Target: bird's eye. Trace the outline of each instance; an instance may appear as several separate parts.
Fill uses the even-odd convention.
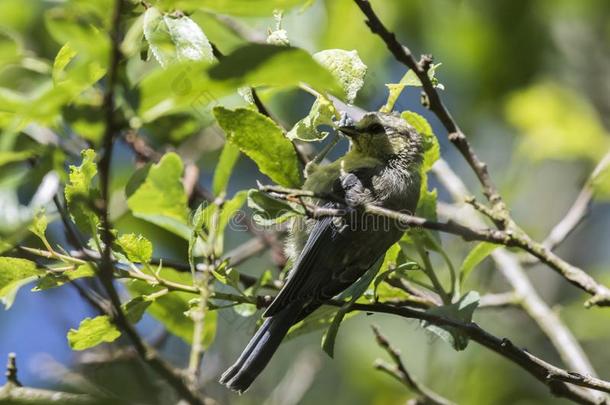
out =
[[[384,126],[379,123],[375,123],[370,126],[369,125],[368,132],[374,134],[385,132],[384,131]]]

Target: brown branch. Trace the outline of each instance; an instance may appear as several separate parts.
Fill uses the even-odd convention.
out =
[[[505,210],[503,201],[487,170],[487,165],[478,158],[464,134],[443,103],[437,90],[427,73],[432,62],[431,56],[422,56],[421,60],[417,62],[408,48],[400,44],[396,38],[395,34],[389,31],[380,20],[373,10],[368,0],[353,0],[367,18],[366,23],[372,31],[382,39],[393,56],[416,74],[428,99],[428,107],[438,118],[448,132],[448,138],[464,157],[477,176],[483,188],[483,192],[494,207]]]
[[[518,365],[537,379],[549,387],[554,395],[570,399],[578,403],[589,404],[601,404],[598,401],[569,385],[567,383],[604,392],[610,392],[610,382],[577,373],[570,372],[555,366],[514,345],[510,340],[499,338],[485,331],[474,322],[464,323],[448,318],[405,307],[397,307],[381,303],[367,304],[355,303],[349,310],[356,311],[384,313],[400,316],[405,318],[422,320],[438,326],[448,326],[458,329],[472,340],[504,357]],[[339,301],[327,301],[327,305],[340,306],[345,303]],[[605,400],[604,404],[609,404]]]
[[[498,269],[513,288],[522,309],[533,319],[555,348],[566,365],[574,371],[581,373],[596,376],[595,371],[585,352],[572,332],[561,320],[556,312],[542,299],[529,279],[525,271],[521,266],[517,255],[505,249],[497,249],[492,253],[492,257]],[[470,193],[462,181],[445,161],[441,159],[433,167],[433,171],[441,183],[449,192],[456,203],[461,203]],[[439,203],[438,207],[440,212],[449,217],[459,218],[472,226],[483,226],[484,222],[473,209],[459,209],[453,205]],[[591,393],[591,395],[600,396],[597,394]]]
[[[157,372],[176,391],[179,396],[191,404],[199,405],[204,403],[197,392],[190,389],[180,374],[167,363],[159,357],[157,353],[142,340],[131,323],[127,319],[121,308],[121,302],[113,283],[114,265],[112,255],[112,248],[113,238],[108,209],[109,200],[110,172],[114,140],[120,128],[115,118],[115,87],[117,83],[118,67],[121,59],[120,48],[120,27],[122,11],[124,4],[124,0],[115,0],[112,20],[111,39],[111,50],[106,89],[104,96],[103,107],[106,125],[102,144],[103,152],[99,164],[99,169],[101,196],[98,202],[100,216],[102,241],[104,245],[98,270],[98,276],[109,298],[112,308],[109,315],[113,322],[128,338],[142,360]]]
[[[402,306],[389,305],[385,303],[362,304],[356,303],[349,309],[367,312],[377,312],[398,315],[403,317],[423,320],[439,326],[449,326],[459,329],[474,341],[494,351],[519,365],[535,377],[549,386],[555,395],[566,397],[580,403],[593,404],[599,404],[599,400],[586,393],[578,390],[564,383],[568,383],[605,392],[610,392],[610,383],[600,379],[582,374],[569,372],[548,363],[513,345],[508,340],[498,338],[483,330],[477,325],[473,323],[464,323],[418,310]],[[238,303],[254,303],[260,308],[266,307],[273,301],[273,297],[267,296],[248,297],[226,293],[213,293],[210,298]],[[195,287],[166,282],[144,274],[126,272],[125,276],[161,284],[179,290],[195,294],[199,294],[199,289]],[[345,303],[338,300],[330,300],[323,303],[332,306],[341,307]]]
[[[54,403],[63,404],[84,404],[99,403],[94,398],[88,395],[38,389],[25,387],[18,381],[17,374],[16,357],[14,353],[9,353],[6,369],[6,382],[4,386],[0,387],[0,403],[21,404],[37,404],[35,403],[46,404]]]
[[[409,227],[423,228],[457,235],[468,241],[483,241],[503,245],[509,247],[517,247],[535,256],[565,278],[569,282],[593,296],[584,305],[589,306],[610,306],[610,289],[600,284],[582,270],[566,262],[524,233],[519,231],[485,228],[472,228],[452,221],[438,222],[369,204],[359,207],[367,213],[386,217],[395,220],[405,229]],[[311,197],[338,202],[348,207],[346,203],[331,196],[316,195],[310,191],[271,186],[262,186],[260,190],[268,192],[274,197],[300,204],[305,208],[308,215],[314,218],[320,218],[328,216],[342,216],[346,215],[346,210],[339,208],[327,208],[304,202],[301,197]]]
[[[414,379],[407,370],[401,358],[399,351],[390,345],[386,337],[382,335],[378,327],[372,324],[372,329],[375,335],[377,344],[388,353],[394,364],[394,367],[378,359],[375,363],[375,368],[385,372],[405,385],[406,387],[415,392],[417,396],[423,398],[423,403],[439,405],[453,405],[453,402],[441,396]]]

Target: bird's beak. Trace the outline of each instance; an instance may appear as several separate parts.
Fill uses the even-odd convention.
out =
[[[338,129],[339,131],[348,136],[351,137],[357,136],[360,133],[354,125],[346,125],[344,126],[340,126]]]

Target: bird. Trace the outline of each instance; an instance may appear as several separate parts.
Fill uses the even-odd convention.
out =
[[[317,200],[316,205],[325,208],[340,209],[343,215],[313,218],[299,217],[292,224],[291,235],[287,243],[287,252],[294,264],[284,285],[263,314],[264,321],[234,364],[221,375],[220,383],[241,394],[246,391],[267,365],[292,325],[307,317],[327,300],[341,293],[367,272],[404,233],[404,227],[394,220],[369,214],[362,207],[373,205],[410,214],[414,213],[418,203],[421,185],[420,169],[423,158],[424,143],[421,135],[397,113],[372,112],[366,114],[357,122],[339,126],[338,130],[350,139],[350,148],[344,156],[331,163],[306,168],[307,177],[302,188],[316,195],[333,196],[328,200]]]

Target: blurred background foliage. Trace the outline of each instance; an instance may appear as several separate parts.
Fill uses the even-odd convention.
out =
[[[520,225],[540,240],[565,213],[596,163],[610,148],[610,3],[606,0],[379,0],[372,2],[380,17],[415,53],[432,53],[441,66],[438,71],[445,101],[486,162]],[[104,128],[100,110],[103,86],[95,85],[105,71],[109,46],[107,35],[112,0],[1,0],[0,5],[0,215],[1,238],[16,232],[31,219],[36,190],[51,167],[64,174],[65,154],[38,145],[22,133],[41,140],[53,138],[43,128],[51,128],[69,148],[78,151],[85,145],[75,134],[98,146]],[[516,366],[473,344],[459,354],[412,322],[379,315],[353,317],[340,328],[334,361],[319,349],[320,331],[287,341],[257,383],[245,396],[234,395],[216,383],[219,374],[237,354],[255,329],[255,322],[230,309],[220,311],[218,336],[204,360],[205,391],[223,403],[248,404],[387,404],[404,403],[410,396],[404,387],[372,368],[373,359],[382,355],[368,326],[376,322],[401,351],[410,370],[434,389],[461,404],[516,404],[561,403]],[[91,352],[72,352],[64,335],[91,311],[74,290],[63,288],[32,294],[22,288],[11,311],[0,311],[0,359],[15,350],[20,362],[20,379],[25,385],[73,389],[100,387],[134,403],[164,403],[173,394],[133,358],[108,362],[115,349],[106,346]],[[235,95],[216,96],[203,91],[196,75],[161,70],[157,61],[140,59],[142,16],[133,4],[122,50],[129,60],[120,70],[128,90],[119,95],[123,119],[146,135],[155,147],[169,144],[187,161],[200,167],[202,185],[208,188],[224,140],[212,125],[209,104],[238,105],[242,99]],[[367,109],[379,109],[388,94],[384,83],[397,83],[406,70],[391,58],[381,41],[370,33],[352,0],[284,1],[298,6],[285,11],[282,24],[292,45],[314,52],[329,48],[355,49],[369,69],[365,86],[354,103]],[[239,31],[262,39],[276,24],[265,1],[162,0],[158,7],[185,11],[224,54],[244,43]],[[595,308],[583,312],[580,293],[539,264],[528,271],[545,300],[552,304],[581,341],[601,377],[610,376],[610,312]],[[608,285],[610,281],[610,185],[602,186],[590,215],[558,252]],[[535,324],[516,309],[479,310],[474,318],[497,335],[504,335],[551,362],[560,363],[557,354]],[[142,233],[154,243],[156,256],[185,261],[187,246],[182,239],[131,215],[120,196],[114,196],[112,217],[118,230]],[[313,99],[302,91],[273,89],[261,92],[262,99],[287,128],[306,115]],[[476,191],[475,178],[448,142],[439,123],[419,105],[419,90],[411,88],[400,97],[396,110],[411,109],[426,115],[439,137],[442,154]],[[164,335],[161,326],[147,315],[137,327],[150,339],[159,340],[164,354],[174,363],[183,365],[188,355],[188,346],[177,337]],[[122,190],[136,167],[129,147],[119,144],[113,168],[113,190]],[[469,280],[468,289],[503,292],[507,285],[487,261]],[[256,179],[264,179],[251,161],[242,157],[230,182],[229,194],[255,185]],[[269,252],[241,267],[242,272],[257,275],[274,266]],[[452,238],[447,246],[457,264],[471,246]],[[217,7],[228,7],[240,25],[233,28],[212,12]],[[49,237],[56,243],[66,243],[59,223],[50,224]],[[238,232],[228,234],[227,249],[236,246],[248,236]],[[152,100],[151,94],[163,94],[168,85],[175,89],[172,99]],[[59,51],[65,54],[67,63],[52,65]],[[39,165],[30,169],[26,159],[40,156]],[[332,153],[339,156],[347,146],[342,144]]]

